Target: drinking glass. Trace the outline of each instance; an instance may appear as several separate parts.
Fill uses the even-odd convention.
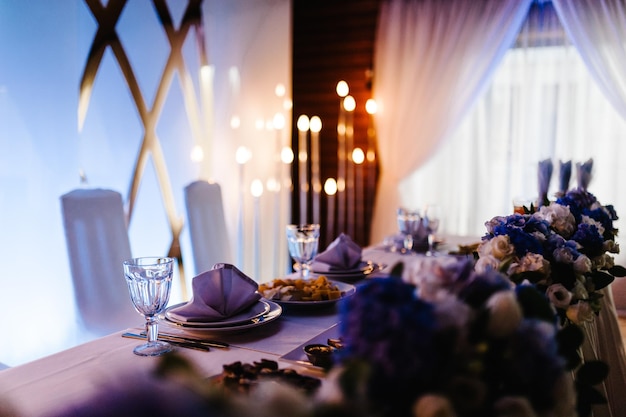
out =
[[[426,206],[424,215],[426,228],[428,233],[428,250],[426,254],[428,256],[434,256],[436,252],[435,251],[435,243],[436,235],[440,227],[441,223],[443,217],[441,207],[435,204],[430,204]]]
[[[320,224],[315,224],[293,225],[287,225],[286,230],[289,252],[299,268],[300,278],[308,278],[310,269],[310,264],[318,252],[318,248],[320,232]]]
[[[170,294],[174,259],[166,257],[141,257],[127,260],[123,262],[124,273],[132,302],[136,310],[146,318],[146,331],[148,339],[147,343],[138,346],[134,349],[134,353],[141,356],[157,356],[172,350],[172,346],[166,342],[158,341],[158,315],[166,308]]]
[[[400,233],[403,235],[403,253],[409,253],[413,250],[414,237],[418,233],[422,219],[419,210],[414,210],[401,207],[397,209],[397,222]]]

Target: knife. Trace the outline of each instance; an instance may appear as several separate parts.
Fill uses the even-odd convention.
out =
[[[190,338],[173,334],[163,333],[159,332],[158,337],[164,340],[169,340],[183,342],[187,342],[201,344],[208,347],[223,348],[227,348],[231,345],[227,344],[229,343],[213,340]],[[142,331],[139,335],[143,337],[147,336],[145,331]]]
[[[174,340],[167,338],[165,338],[161,335],[159,335],[158,340],[167,342],[175,346],[199,350],[204,351],[210,351],[211,347],[203,343],[194,341],[190,341]],[[131,338],[141,340],[147,340],[147,336],[139,334],[127,332],[122,334],[122,337]]]

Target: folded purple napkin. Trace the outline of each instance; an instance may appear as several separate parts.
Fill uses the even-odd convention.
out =
[[[314,260],[314,268],[316,270],[315,265],[320,263],[327,264],[329,269],[338,270],[355,268],[361,262],[362,248],[347,235],[343,233],[330,243],[326,250],[317,255]]]
[[[572,161],[570,160],[564,162],[560,160],[559,179],[559,191],[560,195],[565,195],[569,189],[570,177],[571,179]]]
[[[539,192],[538,205],[541,206],[549,203],[548,196],[548,191],[552,175],[553,169],[553,164],[550,158],[545,160],[538,162],[538,188]]]
[[[590,159],[585,162],[581,164],[582,163],[577,163],[576,166],[577,170],[577,174],[578,188],[582,190],[586,191],[590,182],[592,177],[593,159]]]
[[[204,322],[219,321],[239,313],[254,305],[262,296],[257,292],[258,284],[239,270],[234,265],[220,263],[215,265],[211,270],[204,272],[193,278],[192,283],[193,296],[189,302],[168,312],[171,317],[177,320],[188,322]]]

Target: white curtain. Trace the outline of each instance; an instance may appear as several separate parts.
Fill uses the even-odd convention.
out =
[[[622,116],[626,119],[626,3],[622,0],[552,0],[561,21],[568,35],[578,50],[592,75],[608,99]]]
[[[382,3],[377,35],[374,65],[375,76],[374,95],[379,107],[376,119],[381,170],[370,239],[373,243],[382,241],[385,236],[395,231],[395,209],[402,203],[398,191],[398,184],[431,156],[441,142],[459,123],[490,78],[492,72],[512,43],[524,19],[531,0],[442,1],[438,0],[389,0]]]

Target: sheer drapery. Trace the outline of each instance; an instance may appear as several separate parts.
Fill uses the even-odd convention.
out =
[[[621,115],[626,119],[626,3],[622,0],[551,0],[568,35],[579,52],[592,75],[608,99]]]
[[[384,236],[395,231],[395,208],[402,203],[398,194],[398,184],[432,155],[441,141],[455,128],[483,88],[505,52],[511,45],[524,19],[531,0],[488,0],[479,2],[426,0],[413,1],[389,0],[382,3],[376,42],[374,64],[375,78],[374,95],[380,109],[376,117],[381,171],[372,225],[371,242],[383,241]]]

